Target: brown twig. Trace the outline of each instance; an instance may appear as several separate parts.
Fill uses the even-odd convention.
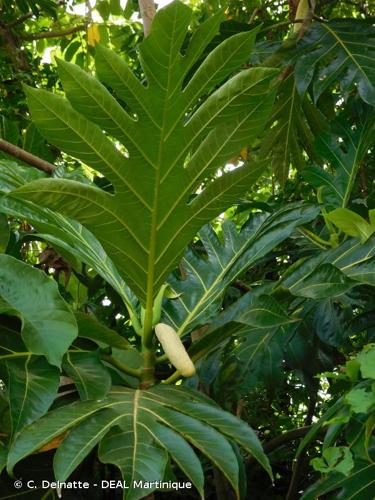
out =
[[[255,18],[260,11],[261,13],[261,9],[257,8],[255,8],[252,13],[248,23],[250,26],[253,23]]]
[[[66,30],[57,31],[53,32],[43,32],[39,33],[27,34],[19,35],[22,40],[30,41],[44,39],[64,37],[77,32],[86,30],[86,24],[82,24],[77,26],[76,26]]]
[[[19,159],[28,164],[36,168],[49,174],[53,173],[55,169],[54,165],[38,157],[7,141],[0,139],[0,150],[14,157]]]
[[[299,439],[303,437],[308,433],[311,428],[311,424],[303,427],[296,428],[284,433],[277,436],[271,440],[263,444],[263,449],[266,454],[270,453],[276,450],[282,446],[291,442]],[[250,467],[256,464],[254,457],[249,457],[246,462],[246,466]]]
[[[263,448],[266,453],[271,453],[271,452],[292,441],[299,439],[307,434],[310,430],[312,426],[308,425],[302,427],[296,428],[277,436],[268,442],[264,444]]]
[[[7,25],[0,20],[0,44],[10,63],[16,72],[21,71],[28,71],[30,67],[26,54],[20,49],[19,45],[19,38],[15,32]]]
[[[236,280],[233,284],[232,286],[245,293],[251,290],[251,286],[250,288],[247,284],[240,280]]]
[[[286,500],[294,500],[298,498],[298,490],[301,480],[304,474],[304,470],[307,464],[308,458],[306,448],[298,457],[294,462],[292,476],[286,497]],[[313,418],[315,411],[317,400],[317,394],[310,397],[308,409],[307,414],[305,418],[305,422],[306,426],[311,426]]]
[[[359,167],[360,185],[362,194],[364,198],[367,198],[368,196],[368,188],[366,176],[365,166],[364,162],[361,162]]]
[[[29,12],[25,14],[24,14],[18,18],[8,23],[6,27],[11,28],[17,25],[22,23],[33,16],[34,14],[33,12]]]

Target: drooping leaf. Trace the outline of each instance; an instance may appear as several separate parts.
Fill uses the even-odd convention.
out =
[[[24,357],[6,360],[6,364],[9,376],[8,386],[10,410],[12,422],[12,433],[14,437],[27,424],[33,422],[46,413],[56,397],[59,384],[59,371],[56,367],[52,366],[41,356],[33,356],[29,355]]]
[[[189,415],[173,409],[161,407],[158,412],[160,419],[164,424],[180,433],[190,443],[203,453],[224,474],[237,494],[238,482],[238,465],[234,454],[230,444],[223,434],[219,432],[212,426],[207,424],[200,418],[194,418]]]
[[[268,461],[265,457],[261,446],[255,433],[246,423],[227,412],[223,412],[220,408],[200,402],[185,401],[179,403],[178,407],[179,411],[183,412],[195,418],[202,420],[211,426],[215,427],[218,431],[232,439],[242,447],[250,454],[253,455],[264,468],[266,470],[271,473]],[[173,393],[174,389],[166,388],[161,393],[162,397],[165,392],[168,398],[168,393]],[[166,405],[167,403],[163,397]]]
[[[186,114],[193,110],[199,97],[220,83],[248,59],[256,34],[254,30],[236,35],[224,41],[207,57],[184,86],[184,78],[205,47],[192,42],[183,57],[180,52],[192,14],[187,6],[175,1],[157,13],[153,21],[151,33],[140,45],[140,58],[148,85],[144,87],[119,57],[102,47],[97,50],[97,72],[106,79],[116,72],[113,82],[116,91],[119,77],[122,85],[121,97],[132,108],[129,115],[100,82],[71,63],[59,62],[59,69],[68,100],[41,90],[27,89],[28,101],[35,123],[50,142],[102,173],[114,185],[115,195],[90,186],[84,186],[73,181],[48,179],[19,188],[11,196],[23,197],[39,202],[43,197],[43,205],[78,220],[98,238],[126,281],[143,302],[152,300],[168,274],[178,261],[186,245],[200,228],[229,205],[257,179],[265,167],[265,162],[247,164],[208,183],[207,188],[191,199],[203,182],[261,132],[269,114],[274,94],[270,87],[276,70],[264,68],[252,68],[242,71],[219,88],[186,120]],[[207,44],[213,35],[211,22],[207,21],[201,28],[200,40]],[[125,145],[128,154],[124,155],[104,133],[102,128]]]
[[[51,364],[59,367],[64,353],[77,335],[77,327],[74,316],[58,292],[57,284],[42,272],[8,255],[0,255],[0,312],[19,317],[22,322],[22,337],[29,351],[34,354],[44,355]]]
[[[102,462],[116,465],[121,471],[124,480],[129,486],[129,490],[125,493],[124,498],[131,500],[137,500],[156,490],[155,482],[162,480],[167,462],[167,455],[165,449],[154,443],[153,438],[147,427],[142,421],[142,416],[138,415],[136,420],[130,419],[124,419],[121,427],[113,427],[100,442],[99,451],[99,457]],[[131,454],[126,453],[130,448],[134,452]]]
[[[270,156],[272,161],[272,168],[278,181],[283,185],[288,177],[290,169],[302,170],[306,163],[303,153],[305,151],[312,160],[319,159],[313,147],[315,136],[322,132],[326,127],[325,119],[316,107],[312,104],[307,96],[301,97],[297,90],[294,75],[292,71],[283,81],[280,86],[272,113],[268,123],[268,130],[262,142],[260,152],[261,157]]]
[[[199,234],[207,254],[207,259],[197,257],[192,251],[188,251],[181,262],[185,275],[183,279],[178,279],[172,275],[168,280],[177,297],[167,302],[164,307],[164,319],[175,328],[179,335],[192,330],[197,325],[206,323],[219,311],[226,288],[232,282],[246,269],[254,265],[267,253],[292,234],[295,228],[312,220],[317,216],[317,208],[310,205],[293,204],[272,214],[254,214],[239,233],[233,223],[228,220],[223,223],[222,227],[224,239],[224,245],[220,242],[217,236],[210,226],[205,227]]]
[[[301,54],[297,61],[295,69],[297,87],[300,94],[304,94],[313,79],[313,88],[314,98],[316,102],[325,90],[331,88],[339,80],[343,93],[348,93],[356,86],[362,99],[369,104],[375,105],[375,69],[372,63],[375,55],[375,46],[372,26],[370,22],[352,19],[332,20],[328,22],[315,22],[300,41]]]
[[[65,355],[62,366],[63,369],[66,373],[74,382],[82,400],[93,399],[101,399],[106,396],[111,387],[111,377],[109,372],[101,361],[98,352],[69,352]]]
[[[78,327],[80,337],[86,338],[92,340],[100,346],[109,346],[123,350],[132,349],[132,345],[123,337],[120,334],[101,323],[91,315],[80,312],[76,312],[75,315]]]
[[[359,238],[364,244],[371,236],[375,231],[375,225],[373,226],[370,224],[362,217],[358,214],[346,208],[337,208],[325,216],[330,221],[340,230],[346,234],[350,236]]]
[[[45,208],[43,204],[34,203],[28,200],[20,200],[8,198],[3,196],[0,200],[0,211],[21,219],[26,219],[40,232],[37,236],[43,238],[59,250],[64,252],[64,256],[72,262],[76,259],[89,265],[117,291],[134,317],[137,300],[123,280],[112,262],[97,239],[85,228],[77,222]],[[37,178],[42,178],[43,174],[35,169],[25,168],[13,162],[0,162],[0,191],[9,192]]]
[[[165,448],[173,460],[192,482],[203,499],[204,495],[203,487],[204,485],[204,476],[202,467],[200,462],[190,445],[176,432],[173,429],[157,423],[155,423],[153,427],[152,434],[153,436],[160,446]]]

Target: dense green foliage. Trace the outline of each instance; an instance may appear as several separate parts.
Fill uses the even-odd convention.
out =
[[[375,66],[375,31],[369,3],[328,1],[174,1],[157,11],[149,36],[144,37],[135,0],[58,1],[0,0],[0,497],[57,498],[61,491],[44,481],[90,481],[91,489],[62,489],[64,498],[193,498],[285,499],[348,498],[366,500],[375,496],[375,179],[374,146]],[[196,375],[185,379],[170,363],[153,331],[158,322],[173,326],[198,370]],[[108,480],[124,480],[128,488],[109,489],[92,486]],[[177,491],[159,481],[190,481],[194,487]]]

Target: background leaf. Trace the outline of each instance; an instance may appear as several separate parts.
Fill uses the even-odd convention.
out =
[[[375,469],[375,465],[371,464],[358,462],[348,477],[340,473],[331,474],[308,489],[301,498],[301,500],[313,500],[319,496],[333,492],[341,494],[345,498],[351,498],[354,500],[361,500],[366,497],[370,497],[374,495],[375,491],[375,486],[373,481]]]
[[[111,387],[111,377],[109,372],[101,361],[98,352],[70,352],[65,355],[62,366],[67,375],[74,381],[80,396],[81,400],[94,399],[102,399],[109,391]]]
[[[317,208],[313,206],[296,204],[280,210],[272,214],[253,214],[239,233],[231,221],[225,221],[222,227],[224,243],[222,244],[212,228],[207,225],[199,234],[208,257],[199,257],[189,249],[181,263],[184,275],[181,280],[171,274],[169,282],[178,297],[164,303],[163,316],[181,335],[208,321],[219,311],[226,288],[232,282],[246,269],[255,265],[267,253],[291,235],[297,226],[305,224],[315,218],[317,214]]]
[[[313,147],[315,136],[326,129],[326,121],[323,115],[311,102],[307,96],[301,97],[297,90],[294,73],[290,72],[280,85],[278,93],[268,124],[267,131],[261,143],[260,157],[270,156],[272,161],[272,169],[281,185],[284,185],[288,177],[290,169],[302,170],[306,163],[303,151],[312,159],[317,161],[318,157]]]
[[[22,322],[22,337],[27,347],[31,353],[45,355],[48,361],[55,366],[60,366],[63,355],[78,333],[74,316],[58,292],[57,284],[40,271],[35,269],[30,266],[7,255],[0,255],[0,309],[2,313],[18,316]],[[24,283],[28,284],[26,289]]]
[[[301,95],[306,91],[316,71],[313,88],[315,102],[325,90],[333,85],[339,77],[344,92],[348,93],[356,83],[360,97],[369,104],[375,105],[375,71],[371,61],[374,56],[375,48],[371,25],[351,19],[347,20],[332,20],[326,23],[315,22],[300,42],[301,55],[297,61],[295,71],[298,91]]]
[[[332,126],[332,133],[323,133],[317,136],[314,146],[319,156],[323,159],[329,162],[334,171],[334,175],[328,171],[328,169],[315,166],[308,167],[302,172],[302,176],[313,186],[321,189],[321,197],[324,202],[330,209],[346,207],[353,189],[355,180],[358,173],[358,169],[374,139],[373,131],[374,129],[374,124],[371,118],[371,110],[368,110],[357,125],[355,129],[347,123],[338,122],[334,122]]]
[[[357,284],[354,281],[346,277],[346,275],[334,266],[328,263],[319,266],[309,274],[294,283],[290,286],[287,285],[288,278],[284,283],[292,294],[308,298],[316,299],[320,299],[343,294]]]

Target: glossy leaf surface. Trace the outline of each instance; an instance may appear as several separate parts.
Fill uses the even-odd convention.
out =
[[[58,292],[57,284],[42,272],[30,266],[7,255],[0,255],[0,312],[19,317],[22,322],[22,337],[29,351],[34,354],[44,355],[51,364],[59,367],[64,353],[77,335],[78,331],[74,316]]]

